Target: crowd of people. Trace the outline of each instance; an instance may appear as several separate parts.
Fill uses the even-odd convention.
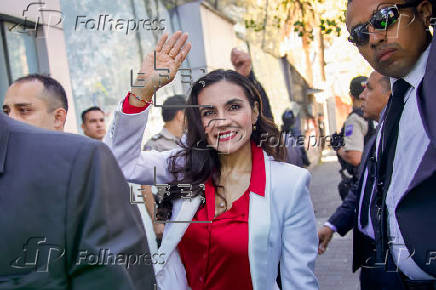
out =
[[[2,258],[0,264],[0,289],[298,289],[319,289],[314,269],[317,256],[325,252],[335,232],[343,236],[353,229],[353,271],[360,269],[360,289],[436,289],[436,238],[431,229],[436,227],[435,209],[436,163],[436,99],[432,96],[436,73],[433,69],[436,55],[429,30],[433,9],[429,0],[408,0],[389,3],[379,0],[348,0],[346,20],[350,40],[374,70],[368,77],[355,77],[349,85],[354,108],[330,146],[335,150],[341,165],[341,183],[337,186],[343,203],[318,230],[309,191],[311,176],[306,168],[310,164],[304,146],[281,146],[265,141],[264,136],[283,141],[299,134],[293,111],[283,111],[281,131],[275,124],[266,92],[254,75],[249,54],[234,49],[230,55],[234,70],[215,69],[195,81],[188,94],[168,97],[162,107],[163,128],[142,147],[142,142],[155,92],[170,83],[191,49],[187,34],[177,30],[172,36],[164,34],[144,60],[136,84],[120,101],[107,132],[103,110],[94,105],[81,113],[83,134],[87,137],[63,133],[68,109],[66,94],[61,84],[49,76],[33,74],[19,78],[7,89],[0,118],[0,220]],[[140,184],[148,215],[152,218],[157,247],[157,253],[150,253],[145,227],[137,206],[131,202],[128,182]],[[169,77],[163,77],[154,67],[167,68]],[[320,134],[324,135],[323,115],[318,117]],[[407,15],[410,21],[400,21],[400,15]]]

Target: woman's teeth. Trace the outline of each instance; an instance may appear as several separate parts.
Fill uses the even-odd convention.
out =
[[[229,138],[234,135],[236,135],[236,132],[232,132],[230,133],[219,135],[219,139],[224,139]]]

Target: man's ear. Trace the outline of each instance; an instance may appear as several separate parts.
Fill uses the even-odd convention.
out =
[[[179,110],[178,112],[177,110],[176,117],[179,122],[182,121],[183,121],[184,117],[184,112],[183,110]]]
[[[65,125],[67,113],[65,109],[63,108],[59,108],[54,111],[54,129],[59,131],[63,131]]]
[[[186,124],[185,123],[185,114],[184,110],[180,110],[178,111],[177,112],[175,118],[177,121],[177,122],[181,124],[183,128]]]
[[[432,3],[431,4],[428,0],[424,0],[426,1],[423,1],[416,7],[418,14],[425,26],[426,27],[430,26],[432,23],[432,14],[433,10]]]

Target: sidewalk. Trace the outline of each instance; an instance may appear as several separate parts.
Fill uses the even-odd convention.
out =
[[[352,230],[344,238],[335,233],[327,250],[323,255],[319,256],[316,262],[315,273],[318,279],[320,290],[338,290],[336,289],[351,290],[360,289],[359,284],[359,272],[352,274]],[[340,167],[338,162],[334,161],[334,156],[329,156],[321,163],[310,170],[312,175],[312,180],[310,192],[315,211],[318,227],[321,227],[324,223],[340,204],[341,202],[337,188],[340,178],[338,171]]]

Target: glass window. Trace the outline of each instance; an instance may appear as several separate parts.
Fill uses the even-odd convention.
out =
[[[66,48],[77,118],[80,127],[81,120],[80,116],[82,111],[94,105],[101,107],[109,117],[108,123],[121,98],[125,96],[130,88],[131,72],[135,79],[146,54],[152,51],[159,37],[165,32],[172,32],[173,28],[168,11],[160,0],[130,0],[98,1],[84,0],[70,1],[62,0],[61,4],[65,19],[63,25],[65,33]],[[175,81],[158,92],[159,98],[158,103],[161,104],[166,96],[183,92],[179,73]],[[158,110],[153,110],[154,112],[149,119],[149,124],[156,124],[149,126],[155,130],[149,134],[160,132],[161,124],[158,120]]]
[[[1,78],[0,85],[1,101],[3,102],[4,95],[8,87],[13,80],[31,73],[35,73],[38,72],[38,63],[35,39],[35,31],[31,29],[25,29],[25,28],[10,22],[0,21],[1,28],[0,60],[0,74]]]
[[[12,80],[14,80],[22,76],[26,75],[30,73],[36,73],[38,70],[37,55],[36,53],[35,36],[34,30],[24,29],[8,29],[14,24],[7,22],[3,22],[7,46],[7,50],[8,54]]]

